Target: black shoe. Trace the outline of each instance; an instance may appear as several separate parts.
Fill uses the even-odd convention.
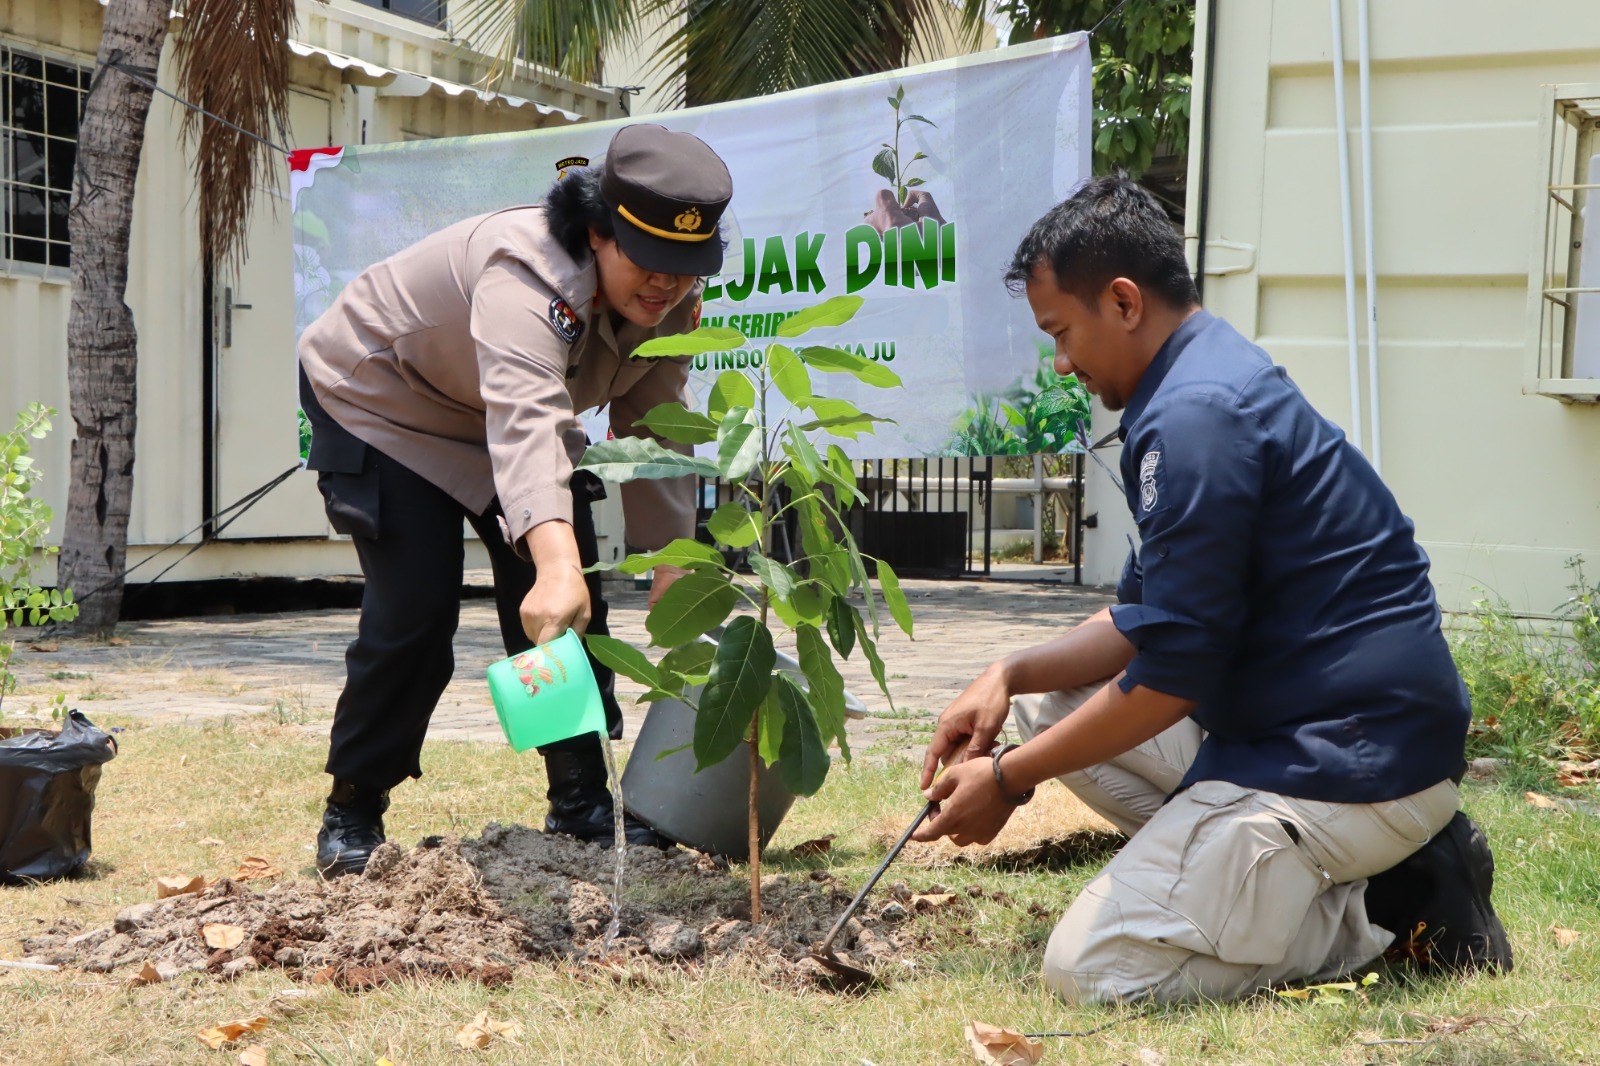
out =
[[[614,805],[599,744],[595,743],[572,750],[544,750],[544,755],[549,783],[548,797],[550,806],[544,825],[544,832],[564,834],[589,842],[613,846],[615,837]],[[674,843],[624,811],[624,834],[627,844],[670,849]]]
[[[1483,969],[1510,972],[1514,963],[1508,937],[1492,906],[1494,860],[1483,833],[1463,812],[1457,812],[1446,828],[1404,862],[1370,879],[1365,896],[1369,921],[1396,934],[1396,942],[1385,955],[1392,960],[1414,960],[1424,968],[1463,972]]]
[[[322,876],[330,878],[363,871],[373,850],[386,841],[382,818],[389,806],[389,792],[362,789],[350,783],[336,780],[326,804],[322,827],[318,834],[316,865]]]

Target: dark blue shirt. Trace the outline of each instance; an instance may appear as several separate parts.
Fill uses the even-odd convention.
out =
[[[1470,711],[1466,691],[1444,639],[1426,557],[1391,492],[1340,429],[1316,412],[1279,366],[1225,322],[1201,310],[1170,336],[1140,382],[1122,418],[1122,478],[1143,544],[1129,559],[1112,613],[1116,626],[1138,649],[1121,684],[1125,692],[1136,685],[1197,702],[1193,717],[1209,733],[1182,785],[1210,778],[1309,800],[1370,803],[1399,798],[1432,786],[1460,771]]]

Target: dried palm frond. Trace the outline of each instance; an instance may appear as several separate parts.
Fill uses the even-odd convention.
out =
[[[176,43],[178,94],[222,119],[279,146],[286,142],[290,53],[284,45],[295,27],[295,0],[188,0],[184,28]],[[185,142],[194,152],[202,236],[205,247],[218,267],[237,266],[246,255],[246,233],[257,187],[275,188],[284,166],[280,157],[261,141],[190,109],[185,112],[182,129]]]

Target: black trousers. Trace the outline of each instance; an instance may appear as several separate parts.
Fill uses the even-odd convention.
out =
[[[520,605],[536,579],[536,567],[515,555],[500,530],[498,501],[482,514],[471,514],[441,489],[375,448],[361,445],[358,473],[354,455],[347,456],[343,470],[319,470],[319,481],[334,528],[352,535],[365,579],[358,634],[346,652],[347,682],[336,706],[326,771],[337,779],[379,791],[421,774],[419,758],[430,718],[454,670],[453,637],[458,627],[463,575],[462,520],[467,519],[484,543],[491,559],[500,631],[507,656],[532,647],[521,622]],[[598,553],[590,503],[604,492],[586,473],[574,476],[573,526],[583,565],[596,563]],[[600,686],[611,736],[620,739],[622,722],[611,671],[589,656]],[[607,609],[598,572],[586,575],[592,611],[588,632],[607,634]],[[593,736],[583,736],[539,750],[571,750],[599,744]],[[321,411],[313,417],[318,433],[326,432]]]

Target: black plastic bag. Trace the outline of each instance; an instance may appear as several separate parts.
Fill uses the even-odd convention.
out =
[[[33,730],[0,739],[0,883],[10,884],[66,876],[87,863],[91,850],[91,817],[102,764],[116,756],[116,741],[75,710],[69,712],[59,732]]]

